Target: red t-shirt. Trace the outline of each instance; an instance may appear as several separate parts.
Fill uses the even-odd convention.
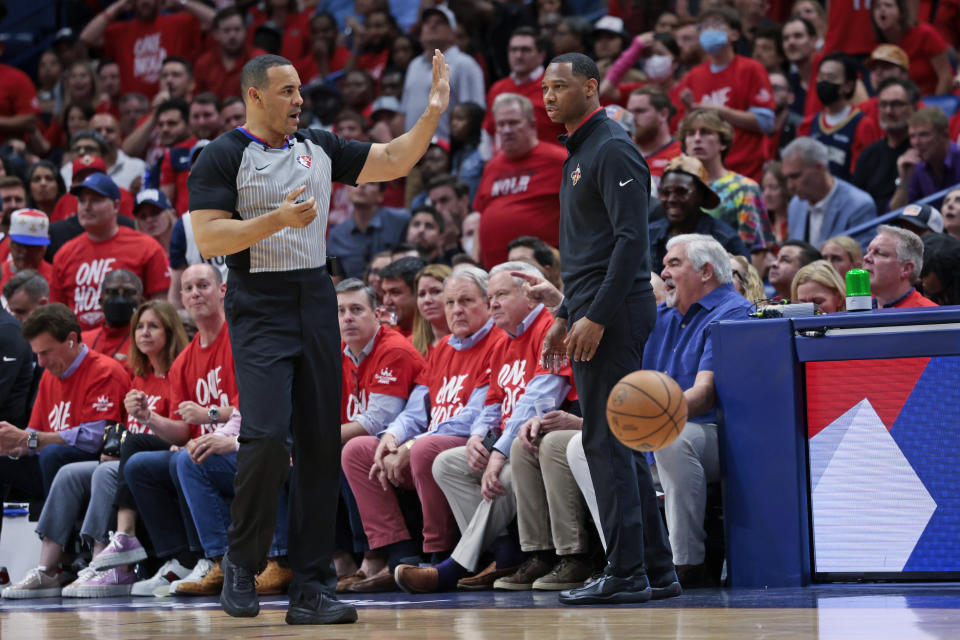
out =
[[[309,54],[301,58],[293,61],[300,78],[302,84],[306,85],[321,75],[315,59]],[[333,55],[328,62],[328,69],[330,73],[341,70],[344,68],[350,56],[350,50],[342,46],[338,46]]]
[[[261,49],[248,46],[235,62],[232,68],[228,69],[224,66],[219,48],[205,52],[197,60],[194,66],[194,73],[197,93],[208,91],[213,93],[222,101],[229,97],[240,96],[241,92],[240,83],[240,77],[242,69],[246,62],[254,57],[267,53]]]
[[[171,394],[169,378],[156,376],[152,371],[144,377],[134,376],[131,382],[130,389],[143,391],[146,395],[148,408],[156,414],[167,418],[178,419],[178,416],[171,415]],[[149,427],[144,426],[132,416],[128,414],[127,419],[127,430],[132,433],[152,433]]]
[[[554,323],[553,316],[547,308],[543,308],[531,325],[523,334],[514,338],[507,337],[500,342],[492,357],[492,367],[486,405],[501,404],[501,418],[499,429],[501,434],[519,399],[525,391],[527,383],[537,375],[550,373],[541,366],[541,358],[543,339]],[[568,366],[559,374],[569,378],[572,385],[572,372]]]
[[[0,241],[0,261],[6,263],[10,259],[9,240],[9,235],[5,235]]]
[[[389,49],[387,48],[379,52],[371,52],[360,54],[356,57],[355,65],[357,69],[364,70],[371,74],[375,81],[379,79],[386,65],[389,55]]]
[[[295,13],[289,13],[282,29],[283,37],[280,55],[288,60],[295,61],[310,55],[312,47],[309,11]],[[248,45],[252,47],[256,29],[265,22],[270,18],[265,13],[255,6],[249,13],[252,21],[248,30]],[[301,77],[301,81],[305,84],[306,80]]]
[[[919,0],[918,20],[922,23],[930,23],[948,43],[955,47],[960,46],[960,0]],[[936,3],[936,14],[931,17],[931,11]]]
[[[182,215],[189,210],[189,195],[187,185],[187,180],[190,168],[188,158],[178,153],[179,160],[176,168],[171,157],[171,150],[186,150],[188,155],[190,150],[196,144],[197,140],[195,136],[191,137],[165,150],[161,165],[160,186],[172,185],[176,188],[172,202],[178,215]]]
[[[827,29],[823,51],[827,52],[842,51],[849,54],[870,54],[877,45],[871,17],[871,13],[873,5],[869,0],[830,0],[827,18]]]
[[[66,193],[58,200],[50,217],[50,224],[58,221],[67,219],[77,213],[79,203],[76,197],[70,193]],[[118,209],[119,214],[127,217],[133,219],[134,197],[127,189],[118,186],[120,191],[121,197]]]
[[[123,362],[127,359],[130,345],[130,327],[113,328],[103,325],[98,328],[83,332],[83,342],[92,350]]]
[[[343,395],[341,411],[341,423],[351,422],[367,411],[368,401],[371,394],[381,394],[406,399],[414,386],[414,382],[426,364],[425,360],[409,341],[396,331],[382,326],[375,340],[372,352],[361,361],[359,368],[343,351],[344,344],[341,344],[343,375]]]
[[[910,78],[917,86],[921,95],[931,95],[936,93],[937,83],[937,75],[929,59],[947,51],[947,43],[938,31],[929,24],[923,23],[909,29],[898,44],[910,58],[909,74]]]
[[[518,236],[536,236],[551,246],[558,247],[560,214],[559,191],[563,164],[568,154],[565,148],[540,141],[528,154],[516,160],[512,160],[502,153],[497,154],[485,167],[472,206],[482,214],[479,230],[482,262],[488,268],[507,260],[507,244]]]
[[[679,91],[688,88],[692,90],[694,102],[722,106],[743,111],[756,107],[775,110],[770,82],[766,70],[755,60],[735,55],[732,62],[719,73],[712,72],[708,61],[693,68],[678,85]],[[724,162],[728,169],[759,181],[761,177],[763,164],[765,160],[765,137],[764,133],[735,128],[734,140]]]
[[[46,371],[42,375],[29,423],[30,427],[38,431],[57,432],[95,421],[125,422],[124,398],[130,386],[130,376],[122,365],[113,359],[89,350],[80,365],[69,377],[63,380]]]
[[[202,35],[199,21],[188,12],[160,15],[150,23],[136,19],[111,23],[105,28],[103,53],[118,63],[122,88],[121,93],[139,92],[151,99],[158,92],[161,67],[164,59],[171,56],[180,56],[192,61],[199,51]]]
[[[949,135],[951,140],[956,143],[956,142],[960,141],[960,111],[958,111],[949,119]],[[0,250],[2,250],[1,246]]]
[[[1,258],[3,260],[2,267],[0,267],[0,289],[16,274],[13,271],[13,264],[12,260]],[[44,260],[40,262],[37,270],[46,281],[50,283],[53,277],[53,266]],[[7,247],[8,259],[9,253],[8,243],[4,243]]]
[[[908,295],[891,307],[894,308],[905,308],[928,307],[937,307],[938,305],[921,294],[916,289],[912,289]]]
[[[17,68],[0,63],[0,117],[10,117],[20,115],[40,113],[40,105],[34,85],[29,76]],[[7,140],[6,136],[0,135],[0,145]]]
[[[565,127],[562,123],[554,123],[547,115],[544,104],[541,85],[542,75],[533,80],[519,85],[509,76],[494,83],[489,90],[486,96],[487,111],[483,123],[483,127],[491,136],[495,136],[495,126],[492,111],[492,106],[497,96],[503,93],[514,93],[527,97],[532,102],[536,121],[538,140],[558,145],[558,137],[567,133]]]
[[[53,261],[54,275],[53,281],[49,282],[51,301],[64,303],[76,314],[84,331],[98,327],[103,322],[103,313],[99,304],[100,287],[104,277],[110,271],[121,268],[128,269],[138,276],[143,284],[145,299],[170,289],[170,269],[167,256],[160,244],[150,236],[121,225],[111,239],[101,242],[94,242],[85,232],[65,244],[56,254]]]
[[[662,147],[649,156],[644,157],[650,170],[651,177],[657,185],[666,167],[672,159],[683,154],[681,141],[672,139],[668,144]]]
[[[459,351],[449,345],[450,335],[446,336],[430,354],[425,367],[417,378],[416,383],[428,387],[430,416],[428,431],[434,431],[438,425],[459,414],[466,405],[473,390],[489,384],[493,354],[500,341],[506,338],[505,334],[495,325],[489,333],[470,348]]]
[[[224,322],[219,333],[213,342],[205,347],[201,346],[201,338],[199,333],[176,359],[167,375],[170,386],[170,410],[175,411],[183,401],[192,401],[204,408],[228,406],[238,408],[238,390],[235,378],[234,362],[227,324]],[[207,424],[199,425],[190,423],[191,439],[207,433],[211,433],[216,429],[216,425]]]

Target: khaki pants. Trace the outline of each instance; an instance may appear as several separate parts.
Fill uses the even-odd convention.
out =
[[[512,487],[511,468],[509,460],[500,473],[499,478],[507,493],[491,502],[486,501],[481,494],[481,484],[482,472],[476,472],[468,466],[465,445],[445,450],[434,459],[432,470],[434,478],[446,497],[461,532],[461,538],[451,556],[459,564],[470,571],[475,571],[481,554],[490,547],[497,538],[505,534],[507,526],[516,514],[516,503]]]
[[[555,549],[560,556],[585,553],[589,548],[584,501],[567,460],[566,450],[571,439],[580,432],[572,429],[547,433],[540,442],[538,454],[530,453],[522,447],[519,438],[514,440],[511,450],[511,464],[513,470],[520,541],[523,551],[529,552]]]

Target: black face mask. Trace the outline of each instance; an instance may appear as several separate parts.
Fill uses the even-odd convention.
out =
[[[818,81],[816,84],[816,94],[822,104],[826,105],[834,103],[841,97],[840,93],[842,88],[841,84],[824,81]]]
[[[107,325],[113,327],[121,327],[129,325],[132,316],[137,306],[137,302],[132,298],[125,296],[117,296],[104,301],[102,307],[105,319]]]

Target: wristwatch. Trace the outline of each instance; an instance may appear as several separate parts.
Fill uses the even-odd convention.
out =
[[[208,411],[208,415],[211,424],[215,424],[219,422],[220,415],[218,407],[211,407]]]
[[[27,444],[28,448],[31,452],[35,452],[38,448],[38,431],[28,431],[28,442]]]

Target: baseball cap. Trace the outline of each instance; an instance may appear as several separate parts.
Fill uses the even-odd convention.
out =
[[[425,20],[428,15],[435,14],[440,14],[445,18],[451,28],[452,29],[456,30],[457,26],[457,22],[454,14],[444,3],[436,6],[424,9],[421,14],[421,21]]]
[[[451,149],[450,141],[445,138],[442,138],[438,136],[433,136],[429,144],[438,146],[444,150],[449,153]]]
[[[173,208],[164,192],[157,189],[146,189],[138,192],[135,202],[134,213],[144,204],[152,204],[162,210]]]
[[[928,230],[937,233],[942,233],[944,229],[944,222],[942,214],[936,209],[926,204],[912,204],[905,207],[895,221],[899,222],[901,221],[920,230]]]
[[[720,198],[707,183],[707,173],[701,161],[694,157],[681,154],[671,159],[663,173],[664,177],[669,172],[683,173],[692,176],[703,190],[706,200],[704,208],[711,209],[716,208],[720,203]]]
[[[395,96],[381,96],[375,100],[372,107],[371,118],[374,120],[379,112],[384,112],[400,113],[402,110],[400,101]]]
[[[64,27],[57,31],[52,42],[55,45],[63,41],[67,41],[72,43],[77,41],[77,36],[73,30],[69,27]]]
[[[610,32],[620,36],[627,36],[622,18],[614,16],[608,15],[602,17],[594,23],[594,33],[599,32]]]
[[[49,227],[49,217],[43,212],[35,209],[25,208],[12,212],[10,222],[9,235],[12,240],[22,245],[43,246],[51,244],[48,233]]]
[[[87,154],[75,159],[72,164],[72,171],[73,175],[78,175],[82,172],[87,171],[96,171],[106,173],[107,169],[105,164],[102,158]]]
[[[616,122],[622,126],[632,139],[635,133],[635,123],[633,115],[629,111],[618,105],[613,104],[605,106],[605,110],[608,118]]]
[[[896,65],[904,69],[909,69],[910,63],[908,54],[901,48],[892,44],[881,44],[874,49],[869,58],[864,64],[868,69],[872,67],[874,62],[884,62]]]
[[[85,178],[82,183],[71,188],[70,193],[77,196],[85,189],[89,189],[114,201],[119,201],[121,197],[120,190],[113,180],[105,173],[93,173]]]

